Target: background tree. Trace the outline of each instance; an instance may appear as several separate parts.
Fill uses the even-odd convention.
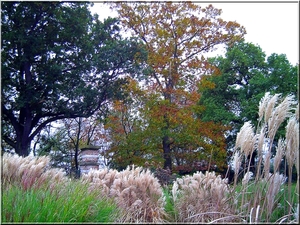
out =
[[[297,76],[298,65],[294,66],[290,64],[285,55],[271,54],[267,59],[265,54],[259,46],[243,41],[227,47],[227,51],[224,57],[211,58],[210,61],[216,68],[212,75],[207,75],[201,82],[212,82],[214,85],[204,87],[202,84],[201,91],[201,96],[199,104],[206,108],[199,115],[201,120],[219,122],[225,125],[229,125],[232,127],[230,132],[227,135],[227,143],[229,151],[234,146],[237,132],[246,121],[250,121],[255,126],[257,126],[258,116],[257,111],[257,107],[261,98],[268,92],[273,95],[280,92],[284,96],[291,94],[297,95]],[[275,143],[280,136],[284,136],[286,123],[283,123],[276,135]]]
[[[229,44],[241,39],[245,33],[245,29],[235,22],[230,21],[226,22],[220,18],[221,10],[215,8],[211,5],[202,8],[198,5],[188,2],[175,3],[169,2],[164,3],[112,3],[112,7],[118,11],[120,20],[127,30],[142,40],[148,51],[148,65],[150,66],[149,73],[150,77],[147,81],[151,91],[160,95],[153,110],[159,112],[159,114],[152,114],[150,119],[160,121],[159,125],[161,132],[161,148],[163,152],[164,164],[164,168],[172,168],[172,145],[174,141],[173,135],[177,127],[173,124],[173,118],[184,110],[183,105],[178,105],[177,102],[184,102],[187,95],[184,93],[191,93],[196,94],[196,85],[208,65],[203,55],[208,52],[214,50],[217,45],[226,43]]]
[[[208,86],[204,83],[205,87],[201,84],[201,95],[200,104],[206,108],[201,112],[200,117],[203,121],[211,121],[220,122],[225,125],[231,124],[234,135],[246,121],[250,121],[256,126],[258,116],[256,112],[260,100],[266,92],[270,92],[271,94],[280,93],[284,95],[291,94],[297,95],[297,70],[298,66],[292,66],[288,61],[285,55],[273,54],[267,58],[265,54],[259,46],[251,43],[247,43],[243,41],[227,47],[227,51],[224,57],[211,58],[210,61],[216,68],[211,75],[206,75],[202,82],[211,82],[215,85]],[[231,140],[236,139],[231,137]]]
[[[102,24],[96,16],[92,17],[88,8],[91,3],[67,2],[1,2],[1,73],[2,83],[1,87],[2,131],[2,148],[9,146],[18,154],[24,156],[29,154],[32,140],[48,123],[66,118],[90,117],[105,104],[117,91],[118,86],[123,82],[119,75],[133,74],[138,72],[137,68],[145,52],[141,51],[141,45],[133,39],[123,39],[120,35],[116,19],[107,18]]]
[[[65,169],[67,174],[70,174],[71,169],[73,165],[72,160],[74,157],[74,148],[67,135],[67,130],[61,126],[56,124],[55,126],[51,124],[47,124],[46,128],[41,131],[35,138],[34,143],[35,148],[33,150],[34,155],[37,156],[49,155],[51,158],[51,165],[52,167]]]
[[[161,159],[160,154],[157,150],[158,148],[156,138],[157,140],[157,133],[153,129],[149,129],[148,121],[143,112],[146,110],[147,92],[141,88],[138,82],[133,79],[129,79],[128,85],[122,87],[122,93],[125,93],[125,97],[121,100],[115,100],[111,105],[110,115],[105,120],[106,140],[109,144],[107,151],[104,152],[104,157],[109,158],[109,167],[121,170],[132,164],[139,166],[145,166],[146,162],[156,165],[160,164]]]
[[[99,146],[99,151],[103,147],[103,143],[107,140],[105,138],[103,125],[101,121],[96,114],[88,118],[82,118],[82,117],[71,119],[64,119],[59,121],[55,123],[56,126],[50,130],[50,125],[46,125],[48,129],[44,129],[39,136],[35,137],[39,140],[35,140],[35,145],[37,145],[35,152],[38,155],[49,155],[51,158],[51,162],[53,167],[64,168],[67,172],[73,175],[78,175],[79,171],[79,156],[81,148],[89,146]],[[101,166],[106,163],[103,161]]]

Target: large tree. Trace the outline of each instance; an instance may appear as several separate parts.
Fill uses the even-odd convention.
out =
[[[148,3],[130,3],[121,2],[111,4],[118,11],[120,20],[128,31],[137,36],[143,41],[147,48],[148,52],[148,64],[150,68],[148,71],[151,78],[148,79],[148,90],[160,95],[152,109],[152,116],[154,120],[160,121],[159,125],[161,132],[161,145],[163,152],[164,164],[164,168],[172,168],[172,157],[173,151],[172,146],[178,126],[184,127],[179,124],[178,118],[184,118],[184,116],[193,117],[195,113],[187,113],[190,106],[189,102],[196,94],[197,84],[208,65],[203,55],[208,52],[213,51],[220,44],[229,44],[241,39],[245,33],[245,29],[236,22],[229,21],[225,21],[220,18],[221,10],[215,8],[211,5],[204,7],[188,2],[172,3],[174,2]],[[193,121],[186,118],[185,121]],[[172,124],[174,120],[177,125]],[[159,112],[157,115],[155,111]]]
[[[116,19],[109,18],[102,23],[97,16],[91,16],[89,9],[90,3],[73,2],[24,2],[1,2],[1,104],[2,114],[1,118],[2,128],[2,147],[10,145],[17,154],[24,156],[29,155],[31,142],[36,135],[49,123],[61,119],[68,118],[87,117],[92,115],[104,105],[110,97],[117,93],[118,85],[123,82],[118,76],[135,73],[144,52],[139,51],[141,45],[133,39],[123,39],[120,34]]]
[[[298,65],[292,66],[284,54],[279,55],[274,53],[267,57],[259,45],[242,41],[227,47],[227,51],[224,57],[222,56],[210,59],[210,63],[214,65],[217,69],[210,75],[205,77],[202,81],[208,81],[214,83],[213,88],[203,88],[201,91],[200,105],[204,106],[205,110],[200,113],[200,118],[204,121],[209,121],[220,122],[225,125],[232,125],[232,132],[227,136],[229,146],[233,147],[236,134],[244,123],[249,120],[256,126],[258,120],[257,107],[261,98],[268,92],[272,94],[280,93],[284,96],[291,94],[297,96]],[[283,135],[284,129],[280,129],[278,134]]]

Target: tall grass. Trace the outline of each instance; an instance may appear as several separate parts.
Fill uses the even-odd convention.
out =
[[[102,193],[109,197],[113,198],[117,204],[123,211],[122,215],[116,222],[128,223],[135,222],[133,223],[142,222],[163,222],[165,215],[164,207],[165,205],[165,201],[162,189],[158,180],[148,169],[143,169],[142,167],[128,166],[127,169],[119,172],[115,170],[105,170],[101,171],[93,170],[82,177],[83,182],[89,181],[92,188],[95,189],[102,190]]]
[[[290,94],[284,98],[279,94],[271,95],[267,92],[260,102],[258,111],[259,119],[256,130],[250,122],[245,122],[237,136],[233,161],[235,166],[234,188],[236,188],[237,178],[242,161],[247,162],[243,168],[244,177],[237,195],[233,197],[238,204],[236,204],[240,214],[249,222],[274,222],[278,219],[275,215],[279,208],[284,209],[281,221],[298,221],[297,215],[293,211],[298,208],[299,202],[299,187],[298,180],[294,193],[292,189],[292,171],[294,166],[296,166],[299,181],[299,105]],[[272,146],[274,142],[276,133],[281,125],[287,120],[286,131],[285,137],[280,137],[277,144],[275,154],[272,153]],[[255,150],[258,158],[255,173],[255,178],[250,179],[250,162]],[[284,160],[289,174],[280,174],[279,166]],[[270,168],[273,162],[273,169],[272,174]],[[265,145],[265,140],[268,140],[268,146]],[[288,176],[287,187],[286,186],[287,175]],[[294,199],[292,196],[298,196]]]
[[[95,221],[100,222],[113,222],[118,215],[119,210],[115,202],[107,198],[103,198],[98,192],[89,190],[87,185],[82,182],[68,179],[62,170],[54,169],[49,167],[49,157],[21,157],[14,155],[4,154],[2,158],[2,207],[1,218],[2,222],[91,222]]]
[[[2,201],[2,222],[86,222],[90,221],[91,222],[95,221],[100,222],[113,222],[116,216],[117,208],[115,204],[110,200],[98,198],[96,192],[93,193],[87,192],[87,186],[77,182],[71,182],[63,187],[59,188],[59,186],[53,190],[44,188],[23,190],[20,186],[13,185],[9,188],[3,190]]]
[[[214,172],[207,172],[204,174],[200,172],[195,172],[192,176],[188,175],[179,178],[174,182],[172,190],[172,195],[174,203],[175,211],[177,214],[177,221],[190,223],[192,222],[205,223],[213,221],[224,222],[236,222],[237,218],[229,201],[229,191],[227,181],[227,179],[222,179],[219,174],[217,177]]]

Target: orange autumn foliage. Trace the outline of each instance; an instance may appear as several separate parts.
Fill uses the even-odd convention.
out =
[[[221,10],[209,5],[205,7],[189,2],[174,3],[170,2],[151,3],[121,2],[111,2],[111,7],[118,11],[120,20],[126,31],[139,38],[146,46],[148,53],[147,65],[151,68],[147,82],[144,86],[143,107],[138,109],[143,129],[138,132],[151,136],[152,151],[159,152],[164,160],[164,168],[173,166],[190,165],[190,161],[211,160],[212,156],[219,169],[223,168],[226,156],[226,150],[224,134],[227,128],[211,122],[204,123],[197,119],[197,114],[205,109],[197,104],[200,97],[199,84],[213,89],[215,85],[207,80],[202,80],[203,75],[209,74],[216,69],[209,64],[204,56],[208,52],[213,51],[220,44],[230,44],[241,39],[246,32],[244,28],[235,22],[220,19]],[[159,158],[159,154],[154,155]]]

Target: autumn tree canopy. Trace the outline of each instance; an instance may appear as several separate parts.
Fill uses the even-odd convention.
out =
[[[148,93],[152,93],[151,97],[147,103],[147,115],[152,123],[155,123],[160,129],[160,148],[156,151],[162,150],[164,161],[164,168],[172,168],[172,165],[175,160],[175,153],[183,152],[187,152],[187,148],[197,152],[199,161],[202,154],[207,156],[212,153],[203,153],[209,149],[203,147],[204,143],[214,143],[216,136],[211,135],[209,138],[203,134],[212,134],[212,127],[202,123],[196,123],[195,116],[195,112],[202,109],[196,107],[196,103],[199,96],[197,92],[197,85],[202,76],[210,67],[205,58],[205,53],[215,50],[218,45],[223,44],[231,44],[241,39],[245,33],[245,29],[236,22],[229,21],[225,21],[220,18],[221,10],[215,8],[211,5],[204,7],[188,2],[174,3],[170,2],[152,3],[137,3],[120,2],[116,3],[110,3],[112,8],[118,11],[120,20],[127,32],[131,32],[132,36],[137,36],[146,46],[148,53],[148,58],[147,62],[149,67],[148,71],[149,77],[145,83],[146,88]],[[184,134],[195,133],[197,138],[185,139]],[[220,145],[216,150],[217,153],[220,149]],[[182,133],[182,137],[177,136]]]

